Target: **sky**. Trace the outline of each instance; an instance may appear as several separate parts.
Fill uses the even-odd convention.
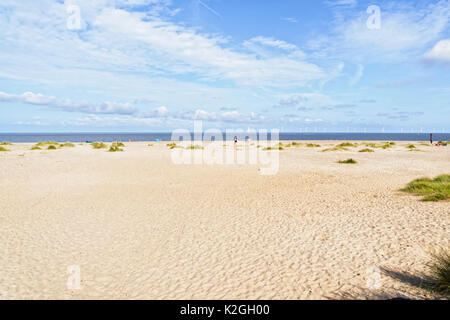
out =
[[[193,130],[194,121],[203,121],[203,129],[275,129],[296,132],[450,132],[450,0],[423,1],[297,0],[264,1],[258,0],[38,0],[1,0],[0,8],[0,132],[169,132],[176,129]]]

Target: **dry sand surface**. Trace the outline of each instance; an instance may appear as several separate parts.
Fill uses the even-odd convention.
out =
[[[260,176],[257,165],[173,165],[166,143],[126,143],[125,152],[113,153],[92,149],[87,143],[57,150],[30,151],[31,144],[14,144],[9,152],[0,152],[0,298],[5,299],[242,299],[354,299],[398,297],[425,298],[430,296],[416,286],[420,275],[425,272],[430,250],[437,247],[449,247],[450,202],[422,202],[418,197],[397,192],[407,183],[416,178],[450,173],[450,147],[433,147],[416,144],[421,151],[412,152],[405,148],[406,142],[400,142],[392,149],[375,149],[376,153],[358,153],[356,147],[348,151],[320,152],[327,145],[338,143],[320,141],[322,148],[290,148],[280,153],[280,170],[276,176]],[[81,289],[67,289],[68,266],[80,266]],[[359,164],[351,165],[335,163],[353,157]]]

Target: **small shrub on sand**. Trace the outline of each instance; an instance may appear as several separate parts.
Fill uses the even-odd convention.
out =
[[[413,144],[411,144],[406,147],[411,150],[413,149],[416,149],[416,146]]]
[[[446,250],[442,250],[441,252],[432,254],[432,260],[428,265],[430,270],[429,279],[425,284],[424,288],[436,293],[441,294],[445,296],[450,297],[450,251]]]
[[[3,152],[10,151],[10,150],[2,146],[0,146],[0,151]]]
[[[45,142],[39,142],[35,145],[42,147],[40,146],[44,146],[55,145],[53,146],[59,145],[59,143],[55,141],[47,141]]]
[[[122,149],[117,146],[113,144],[114,145],[111,145],[108,151],[109,152],[121,152],[124,150]]]
[[[305,146],[311,148],[317,148],[322,146],[318,144],[317,144],[309,143]]]
[[[425,201],[437,201],[450,199],[450,175],[442,175],[433,179],[427,178],[423,178],[417,179],[409,183],[405,188],[401,189],[401,191],[411,193],[418,195],[424,196],[422,200]]]
[[[173,149],[177,147],[176,143],[169,143],[165,145],[171,149]]]
[[[277,150],[281,151],[285,149],[284,148],[280,146],[274,147],[269,147],[271,146],[264,148],[263,147],[263,151],[272,151]]]
[[[9,142],[2,142],[1,141],[0,146],[4,146],[9,145],[9,146],[13,144]]]
[[[49,145],[47,148],[47,150],[55,150],[58,148],[54,145]]]
[[[152,144],[148,144],[149,147],[152,147],[154,145]]]
[[[107,148],[107,145],[102,142],[94,142],[91,144],[94,149],[102,149]]]
[[[336,146],[336,147],[340,148],[345,147],[357,147],[357,144],[350,143],[348,142],[344,142],[346,143],[342,143]]]
[[[355,164],[358,162],[351,158],[350,159],[338,161],[338,163],[345,164]]]
[[[204,149],[203,146],[197,145],[191,145],[187,147],[186,148],[186,149],[195,150],[200,150]]]
[[[359,150],[360,153],[371,153],[375,152],[374,150],[369,148],[367,148]]]
[[[375,143],[365,143],[365,146],[373,148],[378,148],[379,146]]]
[[[112,146],[121,147],[125,147],[124,143],[120,142],[114,142],[113,141]]]
[[[292,144],[291,142],[292,146],[296,147],[300,147],[302,144],[298,142],[292,142]]]
[[[334,147],[332,148],[328,148],[321,151],[323,152],[338,151],[347,151],[350,149],[343,147]]]
[[[63,144],[60,144],[61,147],[75,147],[75,145],[69,142],[67,142]]]
[[[37,145],[33,145],[31,148],[31,150],[41,150],[41,147]]]

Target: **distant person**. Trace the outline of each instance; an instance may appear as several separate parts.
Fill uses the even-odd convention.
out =
[[[235,136],[234,139],[234,143],[237,144],[238,140],[237,136]]]
[[[431,132],[430,135],[430,144],[433,144],[433,137]]]

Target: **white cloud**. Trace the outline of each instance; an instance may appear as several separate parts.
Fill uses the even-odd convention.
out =
[[[424,59],[429,62],[436,63],[445,63],[449,64],[450,62],[450,39],[446,39],[446,40],[439,41],[433,48],[424,55]]]
[[[297,46],[294,45],[281,40],[278,40],[271,37],[265,37],[259,36],[257,37],[252,38],[246,42],[249,43],[256,43],[267,46],[281,49],[289,51],[292,50],[298,50]]]
[[[45,106],[56,108],[63,111],[99,114],[134,114],[137,110],[132,104],[128,103],[108,102],[104,102],[97,104],[86,102],[75,102],[69,99],[63,99],[50,96],[46,96],[40,93],[36,94],[31,92],[26,92],[22,94],[9,94],[4,92],[0,92],[0,102],[13,102]]]

